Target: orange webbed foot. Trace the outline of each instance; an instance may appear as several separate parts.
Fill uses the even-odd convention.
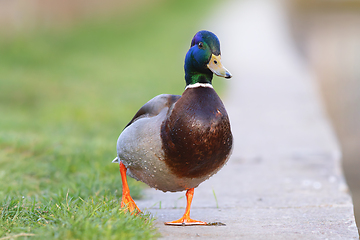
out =
[[[187,204],[186,208],[185,213],[182,218],[179,219],[174,221],[168,222],[163,223],[166,225],[168,225],[184,226],[197,225],[207,225],[207,223],[202,221],[194,220],[190,218],[190,209],[193,196],[194,192],[194,188],[190,188],[192,189],[187,190],[186,194],[187,200]]]
[[[187,218],[183,217],[179,219],[174,221],[168,222],[163,223],[166,225],[186,226],[193,225],[207,225],[207,223],[202,221],[194,220],[190,218]]]
[[[131,194],[123,194],[122,200],[121,203],[121,208],[124,208],[126,212],[128,211],[132,214],[138,215],[137,214],[141,213],[141,211],[138,207],[135,202],[130,195]]]
[[[130,194],[130,191],[127,183],[126,172],[127,170],[125,166],[121,161],[120,164],[120,171],[122,179],[123,188],[122,195],[121,208],[125,208],[125,211],[129,211],[131,214],[135,214],[136,215],[142,212],[140,210],[137,206],[135,202],[132,198]]]

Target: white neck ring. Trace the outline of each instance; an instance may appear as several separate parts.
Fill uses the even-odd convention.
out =
[[[189,88],[193,88],[204,87],[213,88],[213,86],[209,83],[197,83],[193,84],[190,84],[186,86],[185,90]]]

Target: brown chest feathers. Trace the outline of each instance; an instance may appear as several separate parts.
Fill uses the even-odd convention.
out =
[[[161,137],[163,144],[163,148],[165,155],[165,161],[173,173],[179,177],[196,178],[215,173],[220,168],[224,165],[231,151],[233,138],[231,132],[230,125],[227,113],[222,102],[216,93],[212,88],[204,87],[190,88],[186,89],[182,96],[176,103],[169,118],[162,123],[161,130]]]

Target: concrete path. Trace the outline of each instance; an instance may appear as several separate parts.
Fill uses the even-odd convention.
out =
[[[157,217],[157,225],[164,239],[186,239],[202,237],[204,239],[358,239],[358,234],[353,215],[353,207],[340,166],[341,153],[332,129],[321,105],[313,77],[299,57],[292,45],[287,33],[280,7],[271,1],[262,1],[252,0],[230,2],[215,14],[218,18],[206,28],[216,33],[221,40],[223,63],[235,76],[229,81],[229,89],[224,101],[231,120],[235,143],[233,155],[226,166],[217,174],[199,186],[195,191],[191,214],[192,218],[209,222],[222,222],[227,226],[208,226],[182,227],[164,226],[163,222],[178,219],[184,213],[185,201],[184,193],[164,193],[152,189],[148,189],[146,199],[138,202],[139,208],[148,210]],[[225,81],[216,77],[213,81]]]

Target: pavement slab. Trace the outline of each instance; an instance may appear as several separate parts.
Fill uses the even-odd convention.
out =
[[[221,42],[223,64],[232,72],[233,77],[228,83],[228,92],[222,96],[231,121],[234,138],[234,148],[232,156],[224,168],[211,178],[200,185],[195,191],[191,212],[191,218],[213,223],[220,222],[226,226],[195,226],[187,227],[165,226],[164,222],[180,218],[184,212],[186,203],[185,192],[175,193],[165,193],[152,189],[146,189],[145,199],[137,201],[138,206],[156,217],[156,222],[163,239],[189,239],[193,238],[214,239],[359,239],[354,217],[352,201],[341,168],[341,152],[338,142],[321,103],[315,79],[313,75],[297,52],[288,34],[286,23],[281,4],[277,1],[243,0],[245,1],[229,1],[218,9],[214,15],[222,17],[206,23],[207,29],[216,33]]]

